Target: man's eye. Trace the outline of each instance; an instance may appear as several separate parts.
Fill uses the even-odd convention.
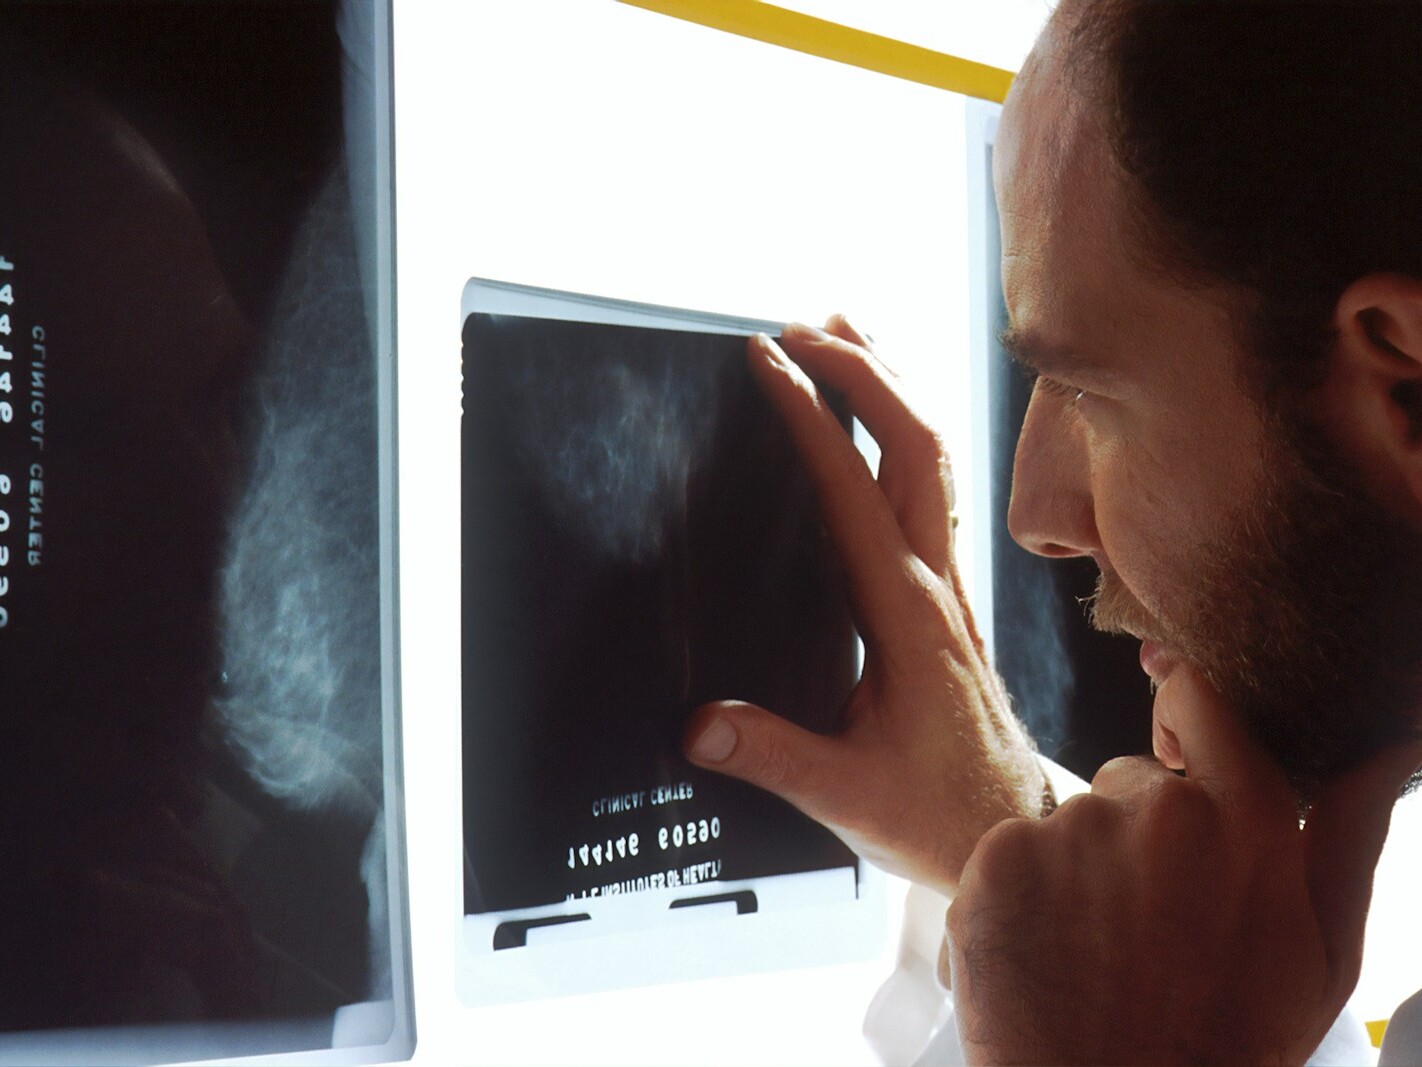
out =
[[[1042,375],[1037,375],[1035,381],[1036,386],[1051,395],[1060,397],[1074,404],[1081,400],[1085,394],[1084,390],[1057,381]]]

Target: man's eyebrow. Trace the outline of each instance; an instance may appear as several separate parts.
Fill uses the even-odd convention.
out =
[[[998,342],[1012,360],[1029,371],[1051,377],[1061,377],[1073,381],[1114,382],[1118,376],[1112,369],[1086,357],[1071,347],[1047,342],[1031,331],[1009,326],[998,334]]]

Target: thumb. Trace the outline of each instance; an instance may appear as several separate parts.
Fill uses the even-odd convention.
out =
[[[1371,896],[1373,874],[1388,832],[1393,807],[1410,776],[1422,765],[1422,742],[1412,741],[1390,746],[1323,788],[1309,811],[1304,828],[1306,868],[1310,894],[1335,977],[1346,982],[1349,993],[1361,968],[1364,926]]]
[[[1181,663],[1168,674],[1155,696],[1154,721],[1172,733],[1185,774],[1218,800],[1226,800],[1234,811],[1266,818],[1275,825],[1297,828],[1297,804],[1292,787],[1274,759],[1250,737],[1237,711],[1191,663]]]
[[[842,742],[807,730],[755,705],[732,700],[703,705],[694,712],[684,733],[684,751],[687,759],[696,765],[735,777],[774,793],[820,822],[833,819],[837,784],[840,780]]]

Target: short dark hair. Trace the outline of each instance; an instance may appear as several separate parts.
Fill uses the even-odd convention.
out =
[[[1074,71],[1099,96],[1114,157],[1135,185],[1137,211],[1153,265],[1182,280],[1242,285],[1253,297],[1242,321],[1244,340],[1264,362],[1266,392],[1321,381],[1337,299],[1351,282],[1373,272],[1396,272],[1422,279],[1422,3],[1410,0],[1095,0],[1069,32],[1068,57]]]

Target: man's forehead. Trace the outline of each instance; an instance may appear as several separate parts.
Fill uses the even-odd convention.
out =
[[[1126,256],[1121,229],[1125,214],[1120,181],[1093,104],[1071,84],[1049,33],[1040,43],[1012,90],[1000,122],[994,150],[994,180],[1002,226],[1003,289],[1012,323],[1045,331],[1061,344],[1072,340],[1066,334],[1090,326],[1073,320],[1106,300],[1104,291]]]
[[[1058,171],[1081,132],[1080,95],[1070,90],[1065,40],[1070,22],[1059,12],[1045,26],[1015,79],[1007,98],[999,125],[994,154],[994,179],[999,182],[1010,174],[1038,175]]]
[[[993,177],[1000,205],[1006,210],[1019,211],[1030,208],[1035,213],[1049,209],[1077,211],[1092,204],[1096,198],[1086,194],[1074,202],[1073,193],[1089,194],[1092,188],[1115,178],[1106,137],[1096,104],[1080,90],[1068,67],[1056,32],[1048,31],[1043,35],[1015,81],[1004,106],[994,146]]]

